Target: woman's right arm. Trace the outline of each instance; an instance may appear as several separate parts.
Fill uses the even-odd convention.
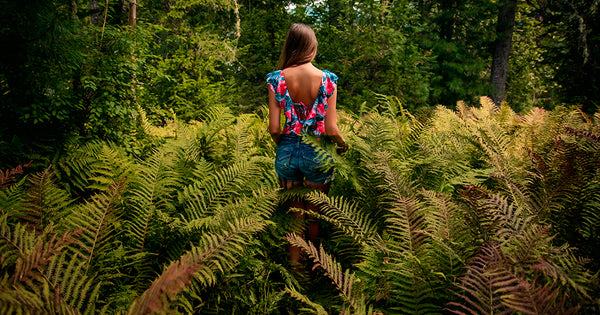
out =
[[[278,144],[281,132],[280,127],[280,119],[281,111],[279,103],[276,99],[275,95],[272,89],[269,86],[268,90],[269,98],[269,131],[274,142]]]
[[[327,103],[328,106],[326,111],[325,120],[325,131],[328,136],[336,143],[339,148],[338,153],[344,152],[347,150],[348,146],[341,134],[337,125],[337,115],[336,111],[337,95],[337,89],[335,89],[330,97],[328,98]]]

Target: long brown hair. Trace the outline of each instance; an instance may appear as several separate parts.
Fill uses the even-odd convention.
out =
[[[281,70],[291,66],[305,63],[311,61],[316,53],[318,44],[314,31],[307,25],[300,23],[295,23],[290,28],[286,36],[286,38],[278,64],[278,69]]]

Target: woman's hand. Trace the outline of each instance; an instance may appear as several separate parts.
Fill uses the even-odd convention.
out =
[[[347,143],[345,142],[341,143],[343,144],[337,144],[336,147],[336,151],[338,155],[340,155],[344,153],[348,150],[349,147]]]

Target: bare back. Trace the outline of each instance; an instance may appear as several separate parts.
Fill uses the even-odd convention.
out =
[[[287,68],[283,70],[283,74],[291,99],[297,103],[302,103],[306,105],[312,105],[317,98],[322,81],[323,76],[323,72],[315,67],[310,62],[302,65]]]

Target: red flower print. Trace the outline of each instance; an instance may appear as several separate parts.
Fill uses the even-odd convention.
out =
[[[332,94],[335,88],[335,86],[331,80],[329,79],[331,78],[326,78],[326,89],[327,95],[328,95]]]
[[[322,134],[326,133],[325,132],[325,128],[324,121],[317,121],[316,124],[316,129],[317,133]]]
[[[325,106],[317,106],[317,110],[318,114],[324,116],[326,113]]]
[[[296,134],[301,134],[301,132],[302,124],[298,121],[296,121],[294,125],[293,129]]]
[[[284,95],[287,88],[285,81],[280,81],[277,88],[277,92],[282,95]]]

